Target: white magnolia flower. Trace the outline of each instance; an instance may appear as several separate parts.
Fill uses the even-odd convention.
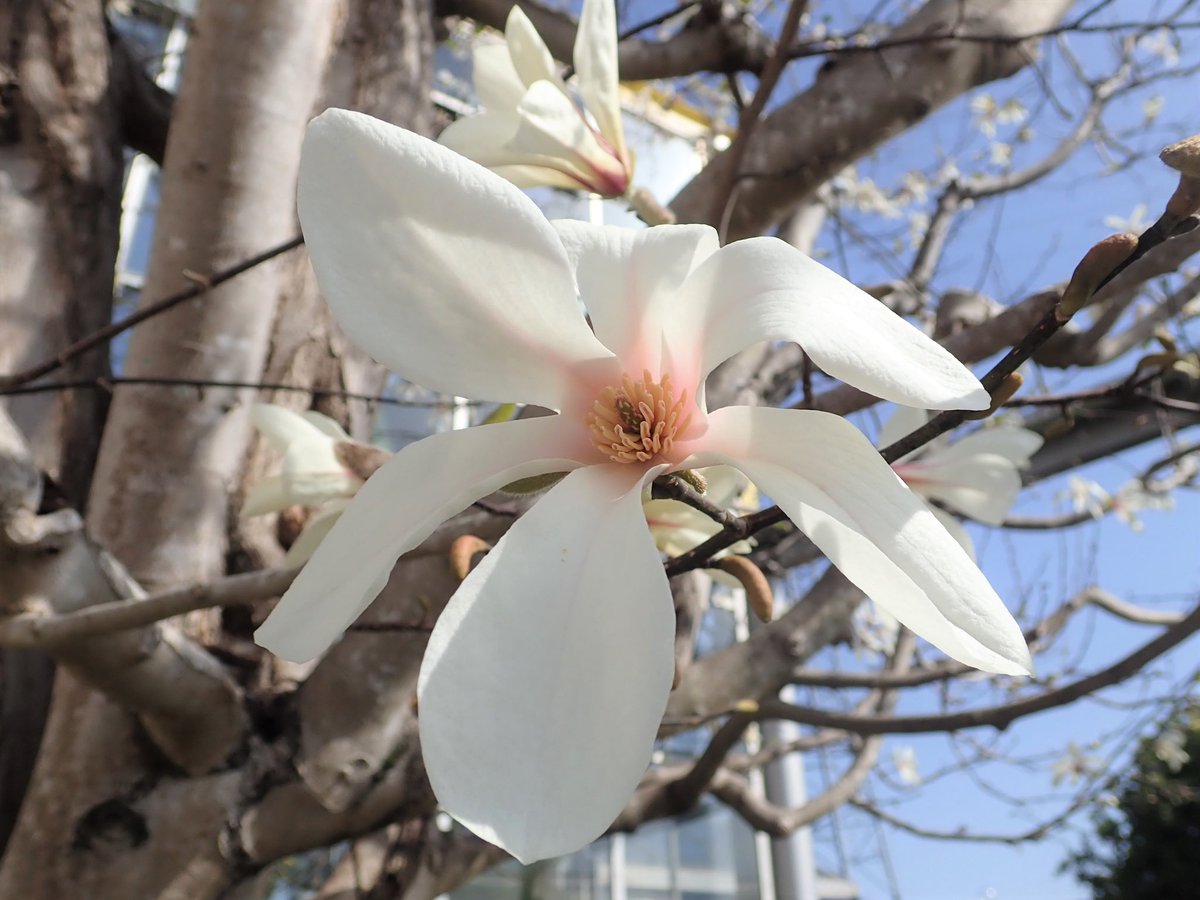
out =
[[[1161,511],[1171,511],[1174,507],[1174,499],[1169,493],[1147,490],[1145,485],[1137,478],[1121,486],[1112,500],[1112,509],[1118,520],[1127,526],[1135,533],[1140,533],[1145,527],[1138,513],[1146,510]]]
[[[1059,495],[1061,499],[1068,500],[1074,512],[1079,513],[1086,512],[1095,519],[1103,517],[1112,504],[1113,499],[1103,487],[1096,482],[1076,476],[1070,476],[1066,490]]]
[[[1007,425],[979,429],[949,445],[926,446],[895,462],[892,467],[916,493],[977,521],[993,525],[1001,525],[1023,485],[1021,472],[1045,441],[1041,436],[1025,428]],[[884,448],[926,423],[926,411],[900,407],[882,427],[878,444]],[[954,515],[931,504],[930,509],[955,539],[974,557],[973,541]]]
[[[1103,768],[1103,760],[1093,754],[1089,754],[1075,742],[1070,741],[1063,756],[1055,762],[1051,769],[1053,786],[1057,786],[1064,783],[1074,786],[1084,779],[1090,778]]]
[[[303,148],[298,207],[315,273],[337,320],[353,341],[415,383],[446,394],[538,404],[559,414],[439,433],[403,448],[367,481],[256,637],[280,656],[301,661],[323,652],[381,591],[397,558],[473,501],[517,479],[565,471],[566,475],[518,520],[460,585],[432,631],[418,683],[422,751],[431,784],[443,808],[470,829],[526,862],[570,852],[599,836],[619,813],[645,770],[673,679],[674,616],[668,581],[642,512],[642,488],[663,472],[717,464],[733,464],[773,499],[854,583],[951,656],[991,671],[1027,674],[1032,663],[1020,629],[978,569],[856,428],[839,417],[815,411],[738,407],[706,411],[702,386],[711,369],[743,348],[767,340],[796,340],[829,375],[895,401],[938,408],[986,406],[988,394],[951,355],[861,291],[777,238],[750,239],[719,248],[716,232],[707,226],[664,226],[638,231],[547,220],[516,187],[435,143],[361,114],[331,109],[311,123]]]
[[[485,110],[479,114],[461,118],[442,131],[439,142],[487,167],[520,187],[543,185],[588,191],[609,197],[623,196],[631,184],[633,161],[625,142],[619,102],[616,17],[613,0],[584,0],[573,53],[578,90],[586,109],[581,109],[568,92],[548,48],[523,11],[514,5],[507,18],[504,42],[478,44],[473,55],[475,88]]]
[[[280,474],[268,476],[254,484],[247,493],[239,516],[245,518],[277,512],[292,506],[316,507],[316,511],[287,552],[285,564],[295,566],[306,562],[363,483],[363,479],[348,469],[338,456],[336,446],[352,442],[352,438],[333,420],[315,411],[299,413],[272,404],[258,404],[251,409],[252,421],[283,458]]]
[[[901,745],[892,750],[892,760],[897,776],[903,784],[912,787],[919,786],[923,780],[919,772],[915,750],[911,745]]]
[[[1173,726],[1162,733],[1153,743],[1153,751],[1156,757],[1165,764],[1171,772],[1178,772],[1189,762],[1190,756],[1186,749],[1186,736],[1182,729]]]
[[[1148,208],[1145,203],[1139,203],[1134,208],[1130,215],[1126,217],[1111,215],[1104,218],[1103,223],[1107,228],[1122,232],[1131,232],[1139,234],[1147,229],[1151,223],[1147,218]]]

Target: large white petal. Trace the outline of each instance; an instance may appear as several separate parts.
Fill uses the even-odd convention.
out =
[[[559,220],[554,223],[572,263],[583,302],[589,312],[595,333],[634,377],[640,377],[644,368],[656,375],[661,374],[664,352],[669,353],[676,377],[688,377],[690,384],[677,383],[676,388],[693,390],[699,379],[701,361],[696,344],[664,346],[664,340],[675,332],[668,318],[678,314],[676,295],[692,271],[720,248],[716,231],[705,225],[662,226],[638,230],[609,226],[598,226],[572,220]]]
[[[991,400],[976,378],[948,352],[863,291],[783,241],[773,238],[751,238],[724,247],[694,273],[678,296],[681,309],[672,321],[704,344],[705,373],[746,347],[766,340],[794,340],[830,375],[871,394],[908,406],[938,409],[984,409]]]
[[[556,409],[570,393],[580,367],[608,356],[579,314],[571,274],[560,240],[536,206],[525,195],[499,177],[431,141],[368,116],[341,110],[329,110],[310,123],[302,153],[298,205],[310,255],[321,287],[339,323],[357,344],[405,377],[435,391],[487,400],[532,402]]]
[[[481,497],[514,480],[544,473],[569,470],[595,456],[577,424],[555,416],[501,423],[434,435],[403,448],[365,483],[286,594],[255,635],[256,642],[280,656],[300,662],[320,654],[370,604],[386,582],[397,558],[423,541],[439,524]]]
[[[437,622],[424,657],[418,686],[420,733],[425,766],[440,804],[466,827],[527,863],[577,850],[602,834],[620,812],[646,768],[672,681],[674,617],[667,580],[641,514],[641,472],[632,467],[601,465],[573,471],[520,519],[463,583]]]
[[[909,491],[863,435],[842,418],[818,412],[730,406],[712,413],[703,444],[702,460],[712,455],[743,470],[835,564],[854,583],[891,614],[952,657],[986,671],[1023,675],[1032,671],[1030,653],[1017,623],[979,570],[917,495]]]
[[[627,157],[619,100],[617,27],[614,0],[584,0],[573,53],[579,91],[589,112],[594,116],[601,132],[622,159]]]
[[[899,465],[897,469],[901,477],[926,497],[940,501],[957,511],[979,521],[998,526],[1010,510],[1022,486],[1022,478],[1014,464],[1006,458],[990,454],[978,454],[948,457],[931,453],[916,462]]]
[[[552,55],[541,37],[527,16],[519,6],[513,5],[506,22],[505,35],[514,68],[522,81],[527,87],[540,80],[547,80],[553,83],[561,83]]]
[[[973,542],[966,530],[956,517],[946,511],[934,506],[930,506],[931,511],[946,530],[963,548],[972,560],[977,560]]]

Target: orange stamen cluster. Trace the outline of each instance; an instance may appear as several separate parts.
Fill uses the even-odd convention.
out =
[[[677,400],[668,374],[656,382],[647,369],[640,381],[635,381],[627,374],[623,375],[621,387],[606,387],[585,419],[592,432],[592,440],[595,447],[613,461],[625,463],[644,462],[669,453],[675,439],[690,423],[691,416],[687,409],[687,390],[683,391]]]

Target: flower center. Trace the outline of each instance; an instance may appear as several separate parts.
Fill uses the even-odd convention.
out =
[[[677,399],[668,374],[656,382],[646,369],[641,380],[637,381],[625,374],[619,387],[606,387],[585,419],[591,431],[594,446],[611,460],[624,463],[646,462],[669,453],[675,438],[689,426],[691,415],[687,408],[687,390],[683,391]]]

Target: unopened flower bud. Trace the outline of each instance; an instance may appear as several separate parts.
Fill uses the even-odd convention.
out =
[[[452,544],[449,551],[449,559],[451,571],[459,581],[465,580],[471,570],[473,561],[476,555],[484,553],[491,549],[491,545],[476,535],[466,534],[457,538]]]
[[[728,556],[716,561],[716,567],[736,578],[742,585],[745,591],[748,606],[758,619],[763,622],[771,622],[773,615],[773,594],[767,578],[755,564],[743,556]]]
[[[527,495],[537,493],[549,488],[566,476],[565,472],[550,473],[519,479],[500,488],[500,492],[512,495]]]
[[[706,479],[699,471],[692,469],[684,469],[675,473],[678,477],[689,485],[702,495],[706,493],[708,489],[708,484]]]
[[[1018,372],[1011,372],[991,394],[992,400],[987,409],[971,413],[966,418],[980,420],[990,417],[998,409],[1010,400],[1023,385],[1024,381],[1023,376]]]
[[[657,199],[645,187],[635,187],[628,194],[627,198],[630,210],[634,212],[642,221],[651,226],[676,223],[677,217],[672,209],[659,203]]]
[[[1160,154],[1160,159],[1164,164],[1180,173],[1180,182],[1166,206],[1167,212],[1181,218],[1200,212],[1200,135],[1194,135],[1164,149]]]
[[[1169,167],[1183,174],[1196,178],[1200,178],[1200,133],[1189,137],[1164,149],[1160,154],[1160,160]]]
[[[1095,244],[1085,255],[1076,268],[1057,308],[1059,319],[1064,322],[1085,306],[1103,281],[1123,262],[1127,259],[1138,245],[1137,235],[1127,232],[1108,237]]]

